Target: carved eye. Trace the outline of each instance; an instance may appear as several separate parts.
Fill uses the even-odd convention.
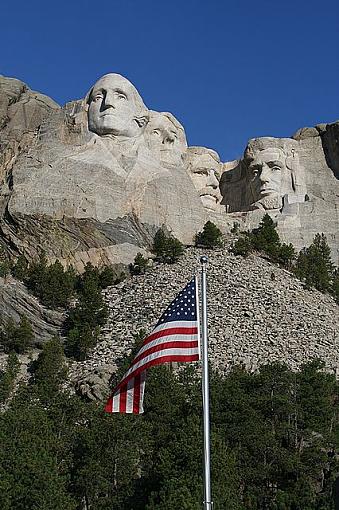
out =
[[[153,134],[159,136],[161,135],[160,130],[156,129],[154,131],[153,129]]]
[[[118,94],[118,99],[121,100],[127,100],[127,97],[123,94]]]
[[[94,94],[96,95],[92,97],[92,101],[97,101],[101,99],[103,99],[103,94],[101,93],[96,93],[98,94]]]
[[[271,170],[275,171],[279,171],[282,169],[278,166],[274,166],[270,168],[272,169]]]

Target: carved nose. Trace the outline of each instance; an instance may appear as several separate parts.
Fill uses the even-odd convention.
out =
[[[173,144],[175,139],[173,135],[167,132],[164,133],[163,142],[161,143],[166,144]]]
[[[219,183],[215,174],[214,170],[209,170],[208,174],[207,185],[208,186],[213,188],[214,189],[218,188],[219,184]]]
[[[264,183],[266,183],[270,181],[271,173],[271,171],[267,164],[266,166],[265,163],[262,167],[260,175],[260,181]]]
[[[113,108],[115,107],[115,103],[114,94],[108,91],[107,92],[104,99],[104,104],[105,108]]]

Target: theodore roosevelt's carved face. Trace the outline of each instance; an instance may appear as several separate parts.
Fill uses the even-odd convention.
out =
[[[89,130],[101,136],[110,135],[125,137],[135,137],[141,134],[148,121],[147,112],[146,108],[139,94],[133,85],[125,78],[117,74],[108,74],[98,80],[88,95],[88,124]]]
[[[183,127],[179,123],[172,114],[165,112],[160,112],[150,111],[150,119],[146,129],[146,136],[150,150],[155,154],[160,161],[175,164],[181,164],[187,147],[186,139]]]
[[[220,193],[219,184],[221,165],[217,154],[210,150],[202,148],[195,149],[190,147],[188,150],[188,169],[194,185],[198,192],[204,206],[209,209],[216,209],[222,198]]]
[[[263,150],[256,153],[248,168],[249,176],[249,183],[253,197],[253,201],[255,202],[267,197],[271,198],[280,197],[282,184],[282,176],[285,166],[285,158],[280,150],[272,148]]]

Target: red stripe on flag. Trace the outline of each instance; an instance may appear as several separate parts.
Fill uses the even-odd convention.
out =
[[[142,344],[142,346],[143,346],[152,341],[161,337],[171,335],[191,335],[199,333],[197,327],[189,327],[191,328],[185,327],[168,327],[168,328],[161,330],[157,332],[153,333],[147,337],[145,339]]]
[[[112,413],[113,411],[113,396],[111,396],[108,400],[104,409],[106,411],[104,412]]]
[[[139,373],[135,378],[134,383],[133,402],[133,413],[138,414],[139,414],[140,408],[140,390],[141,380],[141,376]]]
[[[191,348],[198,347],[198,340],[193,340],[189,341],[170,341],[161,343],[157,345],[151,347],[140,354],[134,358],[133,362],[131,363],[131,367],[149,355],[156,352],[161,351],[165,349],[176,348]]]
[[[126,412],[126,408],[127,390],[127,381],[122,381],[125,383],[121,386],[120,390],[119,401],[119,412],[124,413]]]

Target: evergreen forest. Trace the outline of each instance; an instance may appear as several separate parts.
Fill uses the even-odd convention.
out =
[[[175,371],[169,366],[156,367],[148,372],[145,395],[145,414],[138,416],[103,413],[103,404],[87,403],[64,389],[67,378],[67,371],[62,344],[58,338],[52,338],[44,347],[38,359],[32,364],[29,384],[19,386],[13,399],[8,399],[11,382],[18,368],[16,355],[9,356],[7,367],[1,377],[0,394],[2,403],[7,403],[0,417],[0,509],[7,510],[151,510],[201,509],[203,498],[201,384],[195,364],[181,366]],[[334,375],[325,373],[321,362],[313,360],[296,373],[279,364],[265,365],[256,373],[248,373],[241,367],[235,367],[226,375],[211,373],[211,422],[212,490],[215,510],[273,509],[278,510],[334,510],[335,483],[339,473],[338,384]]]

